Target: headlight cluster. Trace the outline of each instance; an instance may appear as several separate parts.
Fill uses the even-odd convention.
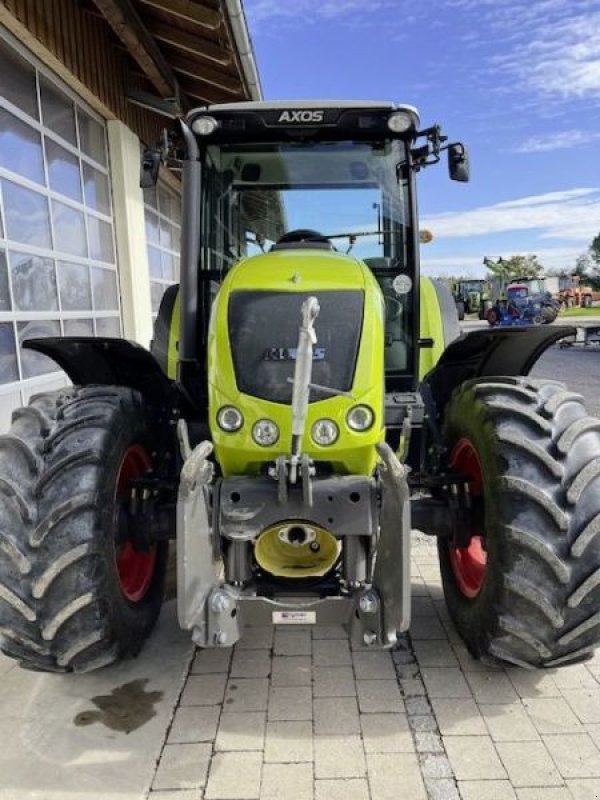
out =
[[[398,134],[407,132],[409,130],[414,126],[414,120],[410,113],[401,110],[395,112],[390,115],[387,121],[388,128],[393,132]]]
[[[252,438],[256,444],[266,447],[274,445],[279,440],[279,429],[275,422],[268,419],[262,419],[253,424],[252,431]],[[224,406],[217,412],[217,423],[222,430],[228,433],[236,432],[240,430],[245,422],[242,414],[235,406]]]
[[[210,116],[200,116],[193,121],[191,127],[193,132],[201,136],[208,136],[215,132],[218,127],[218,123],[216,119]]]
[[[315,444],[322,446],[329,446],[335,443],[339,437],[339,426],[332,420],[325,417],[316,421],[311,427],[311,436]],[[279,440],[280,432],[276,423],[269,419],[259,419],[252,427],[252,437],[255,443],[264,447],[273,446]],[[353,432],[364,432],[369,430],[374,422],[374,414],[371,408],[365,405],[358,405],[350,409],[346,416],[346,423]],[[217,412],[217,423],[224,432],[232,433],[241,429],[244,423],[243,414],[234,406],[224,406]]]

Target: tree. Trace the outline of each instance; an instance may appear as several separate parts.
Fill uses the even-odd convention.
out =
[[[574,269],[573,274],[583,277],[586,276],[592,267],[592,261],[591,256],[589,252],[585,252],[577,256]]]
[[[488,257],[484,258],[484,265],[489,269],[493,276],[500,278],[503,281],[509,281],[518,277],[536,277],[543,272],[543,267],[536,255],[514,255],[506,259],[501,257],[495,260]]]
[[[594,237],[589,248],[589,255],[597,269],[600,269],[600,233]]]

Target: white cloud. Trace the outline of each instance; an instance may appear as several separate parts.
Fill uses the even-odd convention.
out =
[[[421,250],[421,267],[423,274],[431,276],[463,276],[483,277],[487,271],[482,261],[485,256],[509,258],[513,255],[526,255],[534,253],[547,271],[557,269],[569,269],[574,266],[576,258],[582,251],[581,247],[568,247],[525,249],[514,248],[505,250],[501,249],[492,253],[482,249],[481,254],[474,255],[470,253],[463,255],[428,257],[426,247]]]
[[[268,23],[272,23],[277,26],[283,23],[298,22],[309,24],[319,21],[333,21],[354,24],[384,10],[397,8],[397,0],[371,0],[368,4],[363,0],[246,0],[245,5],[247,15],[254,27]]]
[[[557,95],[563,97],[588,97],[600,98],[600,10],[593,13],[581,14],[542,26],[541,35],[531,42],[525,53],[526,58],[521,67],[520,71],[528,80],[532,88],[536,89],[543,95]]]
[[[514,149],[514,152],[521,153],[532,153],[547,152],[562,149],[570,149],[589,144],[600,139],[600,132],[577,130],[576,129],[546,134],[531,137],[526,140],[520,145]]]
[[[600,8],[598,0],[536,0],[526,3],[521,0],[447,0],[464,19],[465,27],[472,25],[479,35],[479,49],[482,55],[480,68],[472,79],[498,95],[519,94],[526,100],[527,105],[522,107],[522,113],[535,112],[545,115],[552,114],[552,107],[563,105],[565,101],[600,101]],[[465,44],[477,46],[478,40],[473,36]]]
[[[451,238],[464,238],[513,231],[534,231],[542,239],[560,239],[587,244],[598,232],[600,216],[600,188],[580,188],[566,191],[549,193],[516,199],[461,212],[447,212],[426,216],[422,222],[423,226],[431,229],[436,239]]]

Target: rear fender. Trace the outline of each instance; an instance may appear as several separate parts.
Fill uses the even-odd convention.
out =
[[[532,327],[495,328],[470,332],[453,341],[444,351],[435,367],[425,377],[421,386],[426,403],[435,407],[434,414],[438,420],[442,417],[446,406],[454,390],[467,380],[492,376],[509,376],[526,375],[544,352],[563,337],[575,335],[576,329],[570,326]]]
[[[456,304],[448,285],[444,281],[432,279],[422,276],[420,283],[420,327],[419,378],[422,379],[437,363],[442,356],[445,350],[460,334],[460,329]]]
[[[158,362],[150,352],[136,343],[122,339],[81,337],[51,337],[39,339],[29,339],[24,342],[23,346],[47,356],[53,360],[64,370],[75,385],[115,385],[129,387],[141,393],[147,405],[156,409],[164,407],[170,398],[172,384],[165,375]]]

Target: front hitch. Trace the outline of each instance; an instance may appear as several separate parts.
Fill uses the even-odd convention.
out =
[[[411,525],[410,494],[407,479],[409,470],[398,459],[388,444],[382,442],[377,445],[377,450],[382,460],[381,477],[383,490],[380,520],[380,531],[371,590],[359,598],[356,617],[353,624],[352,635],[355,641],[360,637],[362,645],[390,646],[396,643],[398,633],[406,631],[410,624],[411,583],[410,578],[410,547]]]

